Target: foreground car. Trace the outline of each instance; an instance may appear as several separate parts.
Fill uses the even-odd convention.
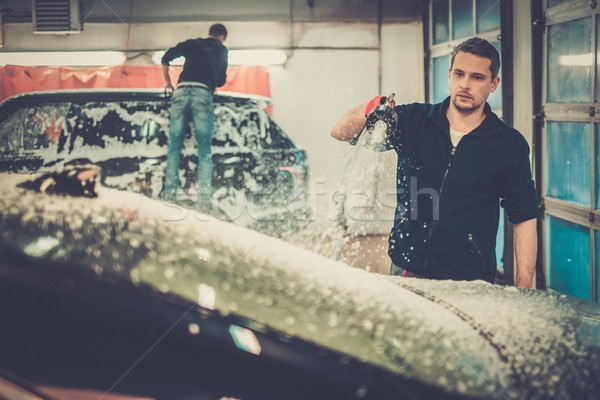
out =
[[[158,90],[81,90],[27,93],[9,98],[0,104],[0,172],[45,172],[67,164],[95,163],[102,168],[103,185],[144,193],[154,198],[161,197],[168,141],[169,101]],[[308,167],[305,151],[297,147],[290,138],[264,110],[270,104],[268,98],[230,93],[217,92],[214,97],[215,127],[213,141],[213,178],[214,200],[233,219],[237,219],[245,208],[249,208],[255,219],[305,215],[310,213],[307,197]],[[193,201],[196,197],[195,176],[197,161],[196,143],[188,131],[180,165],[183,200]]]
[[[16,188],[18,175],[0,175],[0,303],[3,307],[0,367],[52,394],[79,390],[154,398],[329,399],[333,398],[408,399],[468,398],[539,399],[597,398],[600,389],[600,307],[551,293],[518,290],[479,282],[437,282],[373,274],[337,263],[269,237],[180,208],[169,206],[136,194],[105,189],[97,199],[50,196]]]

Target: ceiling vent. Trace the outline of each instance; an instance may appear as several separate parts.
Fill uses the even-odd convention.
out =
[[[32,13],[34,28],[34,33],[41,34],[62,34],[79,33],[81,30],[81,25],[79,7],[79,0],[33,0]]]

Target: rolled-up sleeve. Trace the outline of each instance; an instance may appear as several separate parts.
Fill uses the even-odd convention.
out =
[[[229,51],[225,50],[223,57],[221,61],[221,67],[219,73],[218,79],[216,83],[216,87],[220,87],[224,85],[226,82],[227,77],[228,57],[228,52]]]
[[[501,194],[502,199],[501,204],[505,209],[508,215],[510,223],[518,223],[537,218],[539,216],[537,195],[534,182],[532,178],[529,156],[530,151],[529,146],[523,137],[519,144],[519,148],[514,153],[514,164],[510,173],[505,181],[505,185]]]
[[[182,42],[173,47],[170,48],[166,51],[161,59],[161,64],[165,65],[169,65],[171,61],[184,55],[184,50],[185,42]]]

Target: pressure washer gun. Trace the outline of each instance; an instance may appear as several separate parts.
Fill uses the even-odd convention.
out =
[[[381,151],[387,148],[386,143],[389,137],[393,135],[398,123],[398,116],[394,108],[394,100],[395,94],[393,93],[387,97],[383,103],[372,108],[367,116],[365,128],[368,134],[365,143],[366,146]]]

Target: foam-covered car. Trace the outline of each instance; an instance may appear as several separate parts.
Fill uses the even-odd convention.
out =
[[[431,281],[375,274],[336,262],[259,233],[130,192],[102,188],[97,198],[54,196],[16,187],[29,177],[0,173],[0,303],[2,322],[0,333],[0,398],[3,391],[3,375],[56,398],[87,398],[210,399],[597,399],[600,393],[600,306],[554,293],[505,287],[482,282]]]
[[[11,97],[0,104],[0,172],[44,172],[59,168],[66,164],[94,163],[102,168],[102,181],[105,186],[141,192],[154,198],[160,198],[163,188],[168,139],[169,101],[162,92],[154,90],[81,90],[27,93]],[[255,219],[305,215],[310,212],[307,199],[308,165],[305,151],[297,147],[289,136],[264,110],[271,105],[268,98],[233,93],[217,92],[214,97],[215,126],[213,140],[213,176],[214,200],[232,220],[247,212]],[[195,177],[197,161],[196,143],[190,130],[187,135],[180,165],[183,199],[195,200]]]

